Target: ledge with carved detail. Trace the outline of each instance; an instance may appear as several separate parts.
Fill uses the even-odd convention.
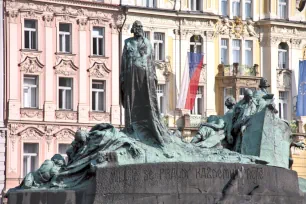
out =
[[[291,80],[292,74],[292,70],[286,69],[276,69],[277,75],[277,87],[280,89],[291,89],[292,82]]]
[[[106,112],[92,111],[90,112],[89,113],[89,119],[91,122],[98,123],[96,122],[110,123],[110,113]]]
[[[96,59],[109,59],[109,57],[102,55],[90,55],[87,57],[91,58]]]
[[[43,119],[43,111],[42,109],[32,108],[21,108],[20,111],[21,119],[24,120],[29,120],[42,121]]]
[[[64,120],[73,121],[77,121],[77,117],[78,117],[77,111],[67,110],[56,110],[55,113],[55,118],[58,120]]]
[[[246,65],[241,65],[238,63],[233,63],[233,65],[229,65],[219,64],[218,67],[218,76],[244,76],[259,77],[259,66],[256,64],[252,65],[254,66]]]
[[[43,52],[42,51],[35,49],[20,49],[21,52],[30,53],[35,53],[39,54]]]

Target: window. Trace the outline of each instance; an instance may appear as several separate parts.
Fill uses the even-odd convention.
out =
[[[104,56],[104,28],[94,27],[92,33],[93,38],[92,41],[93,51],[92,51],[94,56],[95,55]]]
[[[191,37],[190,40],[190,52],[197,53],[203,53],[202,50],[202,37],[199,35],[195,35]]]
[[[36,50],[37,48],[37,25],[36,20],[25,20],[24,23],[24,48],[27,49],[32,49]]]
[[[71,24],[61,23],[59,25],[59,51],[62,52],[70,53],[71,51]]]
[[[23,150],[23,174],[24,178],[28,173],[35,171],[38,167],[38,144],[34,143],[24,143]]]
[[[240,15],[240,0],[232,0],[232,16],[235,17],[237,16],[238,18]]]
[[[148,31],[144,31],[144,37],[148,39],[149,41],[150,39],[150,32]]]
[[[286,18],[287,14],[287,0],[278,0],[278,14],[279,18],[284,18],[282,19]]]
[[[253,63],[253,57],[252,46],[253,42],[249,40],[246,40],[245,43],[245,62],[246,66],[251,67],[252,67]]]
[[[67,165],[68,161],[68,157],[66,153],[67,150],[70,146],[70,144],[59,144],[58,149],[58,153],[62,155],[61,156],[65,159]]]
[[[64,78],[60,77],[59,80],[59,109],[70,110],[72,109],[72,89],[73,79],[71,78]]]
[[[23,91],[23,104],[25,108],[37,108],[38,106],[38,77],[36,76],[24,76]]]
[[[280,43],[278,47],[278,65],[279,69],[288,69],[288,45],[285,43]]]
[[[279,117],[286,120],[287,118],[287,112],[288,96],[288,92],[284,91],[279,91]]]
[[[105,81],[101,81],[95,80],[93,81],[92,82],[92,110],[95,111],[105,111]]]
[[[227,16],[228,7],[227,4],[228,6],[227,2],[228,4],[227,0],[221,0],[221,15],[223,16]]]
[[[195,11],[200,11],[202,6],[201,1],[203,0],[190,0],[190,10]]]
[[[229,64],[228,59],[228,40],[226,39],[221,39],[221,64],[227,65]]]
[[[161,114],[164,114],[165,112],[165,95],[164,97],[165,89],[165,85],[161,84],[158,84],[156,88],[157,96],[158,106]]]
[[[245,18],[247,19],[252,17],[252,0],[245,0]]]
[[[156,1],[158,0],[143,0],[146,7],[155,8],[156,8],[157,4],[156,6]]]
[[[202,115],[203,113],[203,88],[202,86],[198,86],[197,92],[196,94],[194,106],[192,110],[191,109],[191,114],[198,115]]]
[[[241,41],[239,40],[233,40],[232,43],[232,51],[233,59],[233,63],[240,63],[240,51]]]
[[[224,89],[224,102],[223,100],[224,108],[224,115],[228,110],[226,106],[225,107],[225,102],[228,97],[232,96],[233,98],[233,88],[229,87],[225,88]]]
[[[163,60],[165,59],[164,56],[165,51],[164,53],[165,44],[164,41],[165,37],[164,33],[161,33],[158,32],[154,33],[154,44],[155,56],[155,60]]]

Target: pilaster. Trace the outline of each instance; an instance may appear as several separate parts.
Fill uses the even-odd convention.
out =
[[[47,121],[54,121],[55,117],[54,118],[55,114],[56,104],[54,104],[54,98],[55,89],[54,91],[55,84],[54,84],[53,57],[54,53],[53,46],[54,41],[53,40],[53,18],[53,14],[48,14],[48,13],[44,15],[43,19],[45,23],[45,51],[44,49],[45,55],[45,86],[48,90],[43,93],[45,93],[44,100],[44,120]]]
[[[120,94],[119,87],[119,68],[120,70],[119,59],[119,33],[115,24],[112,28],[111,37],[112,42],[111,44],[111,48],[112,52],[111,55],[112,63],[111,61],[112,66],[111,77],[111,84],[112,88],[111,99],[111,123],[115,125],[119,125],[120,123],[120,113],[119,98]]]
[[[88,58],[87,51],[87,43],[83,43],[88,41],[87,40],[86,32],[87,28],[87,18],[81,18],[77,20],[79,27],[79,32],[78,30],[79,38],[79,70],[78,75],[79,73],[78,82],[79,82],[78,87],[79,94],[78,101],[79,101],[78,106],[78,122],[84,123],[88,122],[89,118],[88,111],[89,113],[88,97],[87,90],[89,90],[88,87],[87,60]]]

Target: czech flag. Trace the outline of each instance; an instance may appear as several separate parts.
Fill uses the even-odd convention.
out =
[[[186,64],[183,77],[181,87],[177,108],[186,109],[192,110],[194,106],[196,96],[199,83],[200,74],[202,69],[203,63],[204,55],[199,53],[194,53],[188,52],[187,57]]]

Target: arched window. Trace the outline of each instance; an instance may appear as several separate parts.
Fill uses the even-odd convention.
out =
[[[190,52],[197,53],[203,53],[202,44],[203,46],[203,41],[201,36],[199,35],[193,35],[190,39]]]
[[[278,47],[278,65],[279,69],[288,69],[288,45],[285,43],[280,43]]]

